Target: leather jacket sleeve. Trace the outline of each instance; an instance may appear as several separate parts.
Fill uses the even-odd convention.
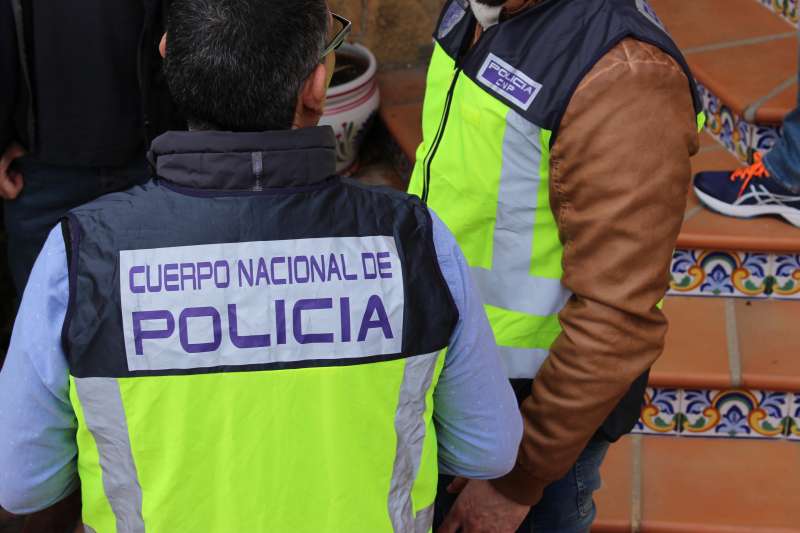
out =
[[[682,222],[690,176],[690,158],[698,149],[697,124],[688,79],[673,59],[654,46],[627,38],[602,58],[583,80],[569,104],[551,154],[551,203],[564,247],[563,282],[574,294],[559,316],[563,331],[533,384],[531,395],[521,406],[526,429],[515,469],[494,484],[506,496],[522,504],[535,505],[547,485],[563,477],[631,385],[662,353],[668,321],[657,306],[667,291],[671,259]]]

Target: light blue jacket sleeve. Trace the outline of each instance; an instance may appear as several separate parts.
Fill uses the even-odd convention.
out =
[[[511,470],[515,464],[522,435],[522,421],[516,399],[499,356],[492,331],[484,310],[477,287],[472,279],[468,265],[454,237],[437,216],[432,213],[434,241],[442,273],[449,287],[460,315],[457,326],[451,338],[444,368],[434,394],[434,416],[439,445],[439,462],[441,473],[475,479],[493,479],[503,476]]]
[[[69,398],[68,365],[61,345],[61,332],[66,312],[69,291],[66,252],[60,227],[56,227],[51,233],[34,267],[20,307],[5,364],[0,375],[0,506],[14,514],[29,514],[49,507],[78,489],[76,433],[77,423]]]

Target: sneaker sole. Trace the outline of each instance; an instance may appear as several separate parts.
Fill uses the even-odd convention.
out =
[[[721,201],[694,187],[695,193],[704,205],[721,214],[733,217],[746,219],[768,215],[778,215],[794,226],[800,228],[800,210],[785,206],[766,205],[735,206]]]

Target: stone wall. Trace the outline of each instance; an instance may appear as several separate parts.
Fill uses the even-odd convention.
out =
[[[329,0],[331,9],[352,20],[354,25],[351,40],[368,46],[376,55],[382,69],[422,65],[429,59],[432,48],[432,33],[444,0]]]

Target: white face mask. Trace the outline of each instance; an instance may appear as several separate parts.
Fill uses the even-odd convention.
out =
[[[470,0],[470,3],[472,10],[478,21],[485,30],[497,24],[503,8],[503,6],[493,7],[483,4],[478,0]]]

